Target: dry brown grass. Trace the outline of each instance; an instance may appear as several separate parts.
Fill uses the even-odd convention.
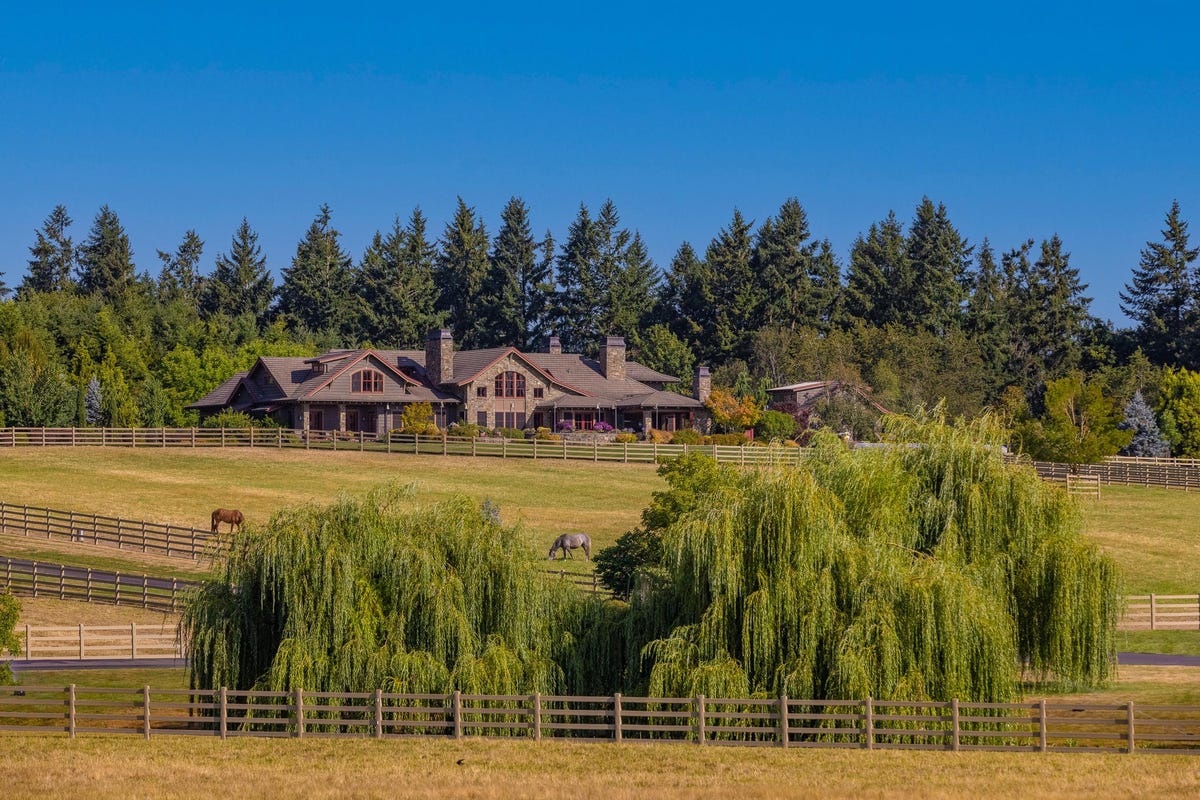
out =
[[[233,786],[240,797],[573,798],[633,799],[700,797],[704,798],[965,797],[1007,798],[1186,797],[1200,793],[1200,758],[1163,756],[934,753],[748,749],[667,745],[570,744],[566,742],[305,740],[124,739],[116,737],[4,736],[5,797],[176,798],[227,796]]]
[[[130,623],[153,625],[176,625],[180,615],[125,605],[121,606],[41,598],[21,597],[19,601],[21,610],[18,628],[24,625],[41,626],[82,624],[87,625],[126,625]]]

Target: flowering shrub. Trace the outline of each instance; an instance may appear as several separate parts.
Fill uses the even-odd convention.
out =
[[[600,433],[608,433],[613,431],[614,427],[610,424],[603,421],[598,421],[593,425],[593,430]]]
[[[574,430],[573,424],[569,421],[561,421],[557,427],[558,431],[563,432],[570,432]]]

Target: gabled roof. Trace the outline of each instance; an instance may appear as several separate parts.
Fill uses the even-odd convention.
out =
[[[680,378],[674,376],[659,372],[637,362],[629,361],[626,366],[626,372],[627,376],[635,380],[642,382],[677,383],[680,382]]]
[[[317,382],[315,386],[307,390],[303,396],[308,398],[314,393],[327,386],[364,360],[371,358],[408,385],[417,385],[418,381],[408,375],[396,365],[394,365],[374,351],[369,349],[347,354],[350,358],[334,372],[322,376],[325,380]]]
[[[467,351],[462,351],[454,353],[454,375],[451,382],[461,386],[471,382],[487,369],[505,357],[511,356],[522,361],[552,383],[585,396],[592,396],[594,393],[585,388],[569,383],[540,366],[532,356],[540,354],[524,354],[512,347]]]
[[[809,392],[816,391],[835,392],[840,391],[852,394],[881,413],[887,414],[891,412],[873,399],[870,395],[870,387],[837,380],[829,380],[827,381],[809,381],[767,389],[768,393],[799,392]],[[805,400],[804,406],[817,400],[815,396],[809,400]]]
[[[186,408],[199,408],[216,407],[227,405],[232,399],[243,378],[247,376],[247,372],[238,372],[201,398],[193,403],[189,404]]]

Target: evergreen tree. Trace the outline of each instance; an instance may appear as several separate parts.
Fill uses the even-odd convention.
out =
[[[85,396],[85,423],[89,426],[99,426],[103,420],[103,396],[99,379],[93,374],[88,381]]]
[[[197,268],[205,245],[194,229],[186,232],[182,241],[174,254],[157,250],[162,267],[158,281],[159,298],[165,302],[179,300],[192,307],[198,307],[202,292],[203,280]]]
[[[618,269],[608,288],[605,305],[599,315],[599,335],[619,335],[625,337],[634,348],[638,345],[644,325],[648,323],[653,310],[655,294],[662,276],[651,258],[639,233],[635,232],[619,255]]]
[[[713,293],[716,306],[716,318],[713,330],[706,332],[711,338],[714,360],[723,361],[733,358],[744,358],[749,356],[753,331],[757,329],[765,298],[754,276],[752,263],[753,249],[750,234],[753,223],[744,219],[739,210],[735,210],[732,220],[709,245],[706,251],[705,262],[713,280]]]
[[[997,264],[989,241],[985,238],[979,250],[977,268],[974,275],[973,287],[968,300],[964,322],[964,330],[978,346],[982,362],[985,390],[989,399],[995,399],[1007,381],[1007,369],[1011,346],[1012,332],[1012,323],[1006,307],[1008,288]]]
[[[812,270],[813,253],[808,244],[810,233],[806,213],[796,198],[790,198],[783,203],[776,218],[768,217],[760,227],[756,239],[751,272],[759,285],[759,292],[763,299],[762,316],[759,325],[795,327],[799,325],[811,324],[810,319],[819,313],[814,292]]]
[[[229,254],[219,254],[216,259],[214,272],[208,281],[203,300],[203,309],[206,319],[221,314],[236,318],[246,316],[252,319],[259,333],[267,329],[271,321],[271,304],[277,291],[258,242],[258,234],[248,225],[248,220],[244,217],[232,238]]]
[[[556,330],[566,352],[583,352],[596,349],[597,328],[596,311],[600,307],[602,292],[599,275],[602,244],[611,237],[611,229],[606,230],[604,219],[593,220],[586,205],[581,204],[577,216],[568,228],[566,241],[558,258],[556,275],[558,286],[555,309]]]
[[[76,252],[72,239],[66,232],[72,223],[65,206],[57,205],[45,220],[41,229],[36,232],[36,244],[30,248],[31,258],[28,263],[28,273],[18,290],[20,295],[29,292],[49,292],[70,291],[74,286],[72,274],[76,266]]]
[[[522,306],[524,338],[523,347],[532,350],[544,347],[553,328],[553,308],[555,297],[554,268],[555,260],[555,242],[548,229],[539,246],[540,255],[529,271],[519,275],[519,282]]]
[[[844,295],[841,277],[841,267],[834,253],[830,240],[824,239],[813,250],[810,260],[809,289],[809,297],[807,308],[803,313],[804,324],[824,332],[841,322],[844,311]]]
[[[528,322],[526,316],[528,280],[537,270],[537,245],[532,234],[528,208],[520,198],[511,197],[501,214],[502,223],[493,247],[483,288],[484,295],[488,300],[481,310],[482,315],[481,346],[525,346],[528,329]]]
[[[935,205],[926,196],[917,208],[907,241],[907,258],[913,281],[911,294],[901,299],[903,309],[896,320],[909,327],[924,327],[936,334],[943,335],[962,326],[962,304],[965,299],[972,249],[950,222],[944,204]]]
[[[715,363],[712,359],[713,352],[708,334],[716,328],[715,281],[708,265],[699,259],[690,243],[684,242],[678,249],[672,260],[659,294],[657,310],[655,316],[658,322],[666,325],[694,353],[707,363]]]
[[[1124,421],[1117,427],[1122,430],[1133,431],[1133,437],[1129,444],[1121,451],[1121,455],[1140,457],[1168,457],[1170,452],[1170,446],[1159,430],[1153,411],[1143,397],[1141,391],[1137,391],[1124,408]]]
[[[892,211],[886,219],[871,226],[866,237],[858,236],[852,246],[845,292],[846,322],[856,319],[877,326],[903,322],[904,311],[913,295],[914,281],[902,226]]]
[[[106,205],[98,212],[88,238],[81,247],[78,254],[79,288],[83,293],[96,296],[105,301],[111,303],[123,298],[135,282],[135,270],[130,242],[117,214]]]
[[[1079,364],[1082,341],[1089,318],[1088,309],[1092,298],[1082,296],[1088,285],[1079,282],[1079,270],[1069,266],[1070,254],[1063,252],[1061,239],[1056,234],[1041,244],[1041,256],[1034,264],[1030,278],[1026,284],[1025,304],[1020,315],[1025,324],[1024,335],[1030,343],[1034,355],[1040,359],[1049,377],[1056,377],[1065,374]]]
[[[377,232],[364,255],[357,277],[358,287],[356,295],[361,301],[360,336],[378,346],[417,348],[421,346],[427,333],[441,324],[441,317],[434,309],[436,294],[433,277],[433,264],[436,251],[425,239],[425,220],[419,208],[414,210],[407,228],[402,228],[399,218],[395,218],[393,227],[386,237]]]
[[[0,273],[0,301],[4,300],[11,291],[7,285],[3,278],[4,273]]]
[[[483,221],[476,217],[475,210],[458,197],[455,215],[444,231],[434,279],[439,292],[439,310],[445,312],[456,342],[461,349],[479,348],[483,339],[483,310],[489,301],[482,293],[489,268],[488,250],[489,240]]]
[[[350,316],[349,290],[352,284],[351,266],[353,260],[343,250],[340,243],[340,233],[331,226],[331,209],[326,203],[319,210],[304,238],[297,246],[297,252],[290,267],[284,270],[282,286],[279,295],[279,311],[291,328],[342,338],[351,323]]]
[[[1200,321],[1197,316],[1197,275],[1194,271],[1200,248],[1190,248],[1186,221],[1182,219],[1179,205],[1176,200],[1167,214],[1161,242],[1147,242],[1146,248],[1142,250],[1139,265],[1133,272],[1132,282],[1120,294],[1121,310],[1139,324],[1134,335],[1138,344],[1154,362],[1161,364],[1194,367],[1200,359],[1200,347],[1196,342]]]

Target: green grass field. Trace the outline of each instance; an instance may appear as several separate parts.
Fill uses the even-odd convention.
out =
[[[1103,487],[1101,500],[1081,500],[1086,533],[1117,561],[1123,571],[1127,594],[1200,594],[1200,494],[1173,490],[1137,487]]]

